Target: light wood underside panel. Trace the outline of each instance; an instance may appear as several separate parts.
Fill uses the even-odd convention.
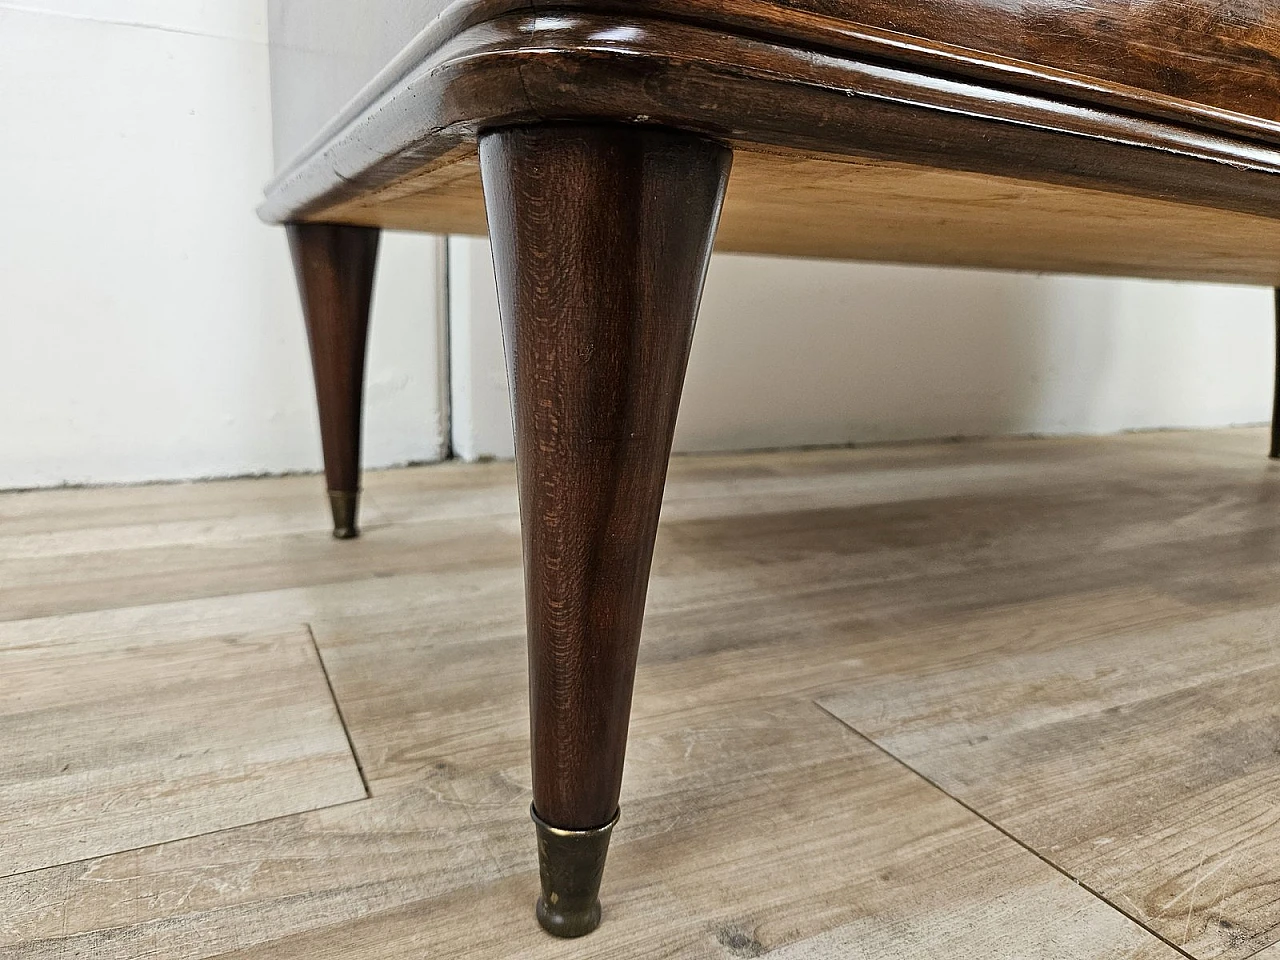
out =
[[[302,627],[288,632],[193,638],[119,636],[110,640],[51,634],[27,643],[0,642],[0,741],[5,744],[0,773],[0,877],[365,798],[365,792],[308,631]]]
[[[841,259],[1280,285],[1280,223],[1264,217],[1112,193],[882,161],[837,159],[737,150],[717,242],[718,250]],[[461,146],[430,168],[372,193],[314,214],[309,219],[443,233],[484,234],[486,229],[477,158],[472,148]]]
[[[0,960],[192,960],[223,955],[240,960],[617,957],[724,960],[768,954],[788,960],[1176,960],[1174,950],[814,705],[869,683],[923,685],[1005,657],[1017,666],[994,697],[958,700],[977,722],[1022,722],[1034,658],[1059,651],[1062,670],[1084,671],[1110,636],[1161,654],[1148,692],[1136,667],[1097,682],[1137,696],[1224,677],[1232,654],[1258,653],[1263,624],[1280,603],[1280,466],[1265,459],[1265,430],[1083,440],[1009,441],[740,456],[675,457],[668,486],[637,682],[623,811],[605,882],[605,926],[577,946],[548,939],[530,917],[537,879],[528,807],[527,689],[519,531],[511,465],[447,465],[369,474],[364,539],[342,544],[329,537],[320,481],[312,477],[99,490],[65,490],[0,496],[0,556],[26,558],[0,568],[0,651],[70,639],[109,651],[158,642],[201,645],[214,636],[287,635],[310,622],[370,785],[371,799],[0,879]],[[1239,759],[1270,734],[1249,723],[1219,733],[1215,757]],[[1231,843],[1229,811],[1194,806],[1196,842]],[[1146,739],[1179,748],[1177,724],[1146,713]],[[1265,686],[1236,688],[1243,720],[1255,720]],[[1198,892],[1189,898],[1192,931],[1219,909]],[[1259,874],[1255,904],[1277,883],[1279,868]],[[1154,783],[1173,805],[1188,799],[1177,783]],[[1248,847],[1262,865],[1280,863],[1280,849]],[[1007,802],[1032,807],[1041,795],[1031,784]],[[1201,731],[1209,721],[1193,710],[1184,719]],[[1253,774],[1276,761],[1258,750]]]

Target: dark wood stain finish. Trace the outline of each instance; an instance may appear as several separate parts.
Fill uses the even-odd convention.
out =
[[[650,128],[609,125],[546,125],[501,129],[481,137],[480,154],[513,402],[525,566],[530,672],[534,806],[545,821],[560,828],[585,829],[606,824],[617,810],[633,680],[650,565],[669,452],[697,308],[732,157],[727,147],[700,137]]]
[[[1090,79],[1093,90],[1129,88],[1137,98],[1146,93],[1280,122],[1280,7],[1268,0],[1150,0],[1140,3],[1122,0],[843,0],[667,0],[658,4],[671,11],[695,12],[704,19],[820,43],[825,33],[844,47],[870,53],[877,41],[885,53],[915,59],[928,50],[970,63],[967,71],[1020,65],[1042,69],[1043,82],[1063,73]],[[1008,75],[1035,82],[1026,69]],[[652,4],[624,3],[635,12]]]
[[[318,88],[334,109],[340,104],[330,92],[336,65],[344,76],[379,77],[326,126],[330,135],[359,116],[418,65],[465,29],[515,13],[539,12],[562,20],[566,14],[594,14],[617,18],[658,18],[800,46],[811,50],[913,67],[929,73],[979,80],[1125,110],[1280,139],[1280,10],[1266,0],[1158,0],[1139,4],[1126,0],[1092,0],[1086,3],[1061,0],[907,0],[451,0],[380,0],[356,22],[342,0],[270,0],[273,48],[282,50],[283,68],[273,67],[273,94],[280,108],[314,110],[297,104],[301,88]],[[379,51],[402,50],[391,62],[376,60]]]
[[[360,474],[361,419],[367,333],[380,231],[372,228],[316,223],[297,223],[286,226],[310,347],[319,414],[326,482],[334,514],[334,536],[345,539],[357,535],[356,511]]]
[[[531,16],[515,14],[469,28],[447,40],[366,112],[358,115],[274,180],[259,214],[269,221],[324,218],[324,210],[443,161],[449,153],[491,127],[556,120],[641,122],[697,132],[739,145],[888,160],[1136,195],[1280,218],[1280,147],[1194,125],[880,63],[665,20],[595,16]]]

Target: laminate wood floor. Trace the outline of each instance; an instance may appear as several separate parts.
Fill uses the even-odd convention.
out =
[[[510,466],[445,464],[368,476],[363,539],[332,542],[316,477],[0,495],[0,897],[0,959],[236,957],[251,960],[453,957],[944,958],[987,960],[1280,956],[1280,729],[1270,708],[1280,690],[1280,465],[1267,461],[1262,430],[679,458],[672,464],[637,681],[623,808],[606,878],[604,927],[581,942],[551,940],[531,920],[536,877],[531,828],[518,519]],[[58,776],[59,756],[86,765],[84,777]]]
[[[0,643],[0,741],[5,744],[0,774],[0,877],[366,798],[366,793],[308,631],[298,628],[283,632],[170,639],[161,634],[127,639],[50,636],[39,643]]]

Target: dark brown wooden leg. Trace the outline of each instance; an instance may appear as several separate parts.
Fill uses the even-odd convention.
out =
[[[1274,373],[1273,396],[1273,414],[1271,424],[1271,435],[1269,456],[1273,459],[1280,459],[1280,288],[1276,288],[1275,293],[1276,354],[1276,363]]]
[[[480,157],[513,403],[525,566],[530,671],[533,790],[543,888],[537,912],[543,927],[560,936],[588,933],[599,921],[598,889],[609,832],[617,812],[633,679],[651,558],[670,447],[694,322],[731,160],[729,148],[698,136],[640,125],[550,125],[498,129],[480,138]]]
[[[362,400],[368,323],[380,230],[372,228],[316,223],[299,223],[286,226],[309,340],[320,421],[326,481],[337,539],[357,537]]]

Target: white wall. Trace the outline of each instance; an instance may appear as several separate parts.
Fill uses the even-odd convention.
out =
[[[252,214],[271,166],[264,0],[0,0],[0,358],[0,488],[183,478],[319,468],[319,445],[303,331],[283,237]],[[1111,431],[1136,427],[1264,422],[1269,413],[1272,341],[1268,291],[717,256],[708,284],[676,441],[682,449],[718,449],[1003,433]],[[445,435],[437,362],[437,240],[393,235],[385,239],[374,313],[366,423],[366,465],[379,465],[439,457]],[[451,240],[453,442],[463,456],[511,455],[510,425],[488,247],[482,240]]]
[[[1173,426],[1203,427],[1267,421],[1270,415],[1273,349],[1272,293],[1268,289],[856,264],[717,254],[710,267],[677,429],[677,450],[716,450],[1001,434],[1092,433]],[[512,456],[508,406],[488,243],[474,238],[450,238],[451,341],[454,352],[454,447],[461,457]]]
[[[165,479],[318,469],[321,457],[304,333],[282,231],[259,224],[253,210],[272,171],[265,0],[0,0],[0,358],[0,488]],[[437,458],[444,438],[437,372],[437,248],[434,237],[386,236],[371,335],[365,462],[372,465]]]

